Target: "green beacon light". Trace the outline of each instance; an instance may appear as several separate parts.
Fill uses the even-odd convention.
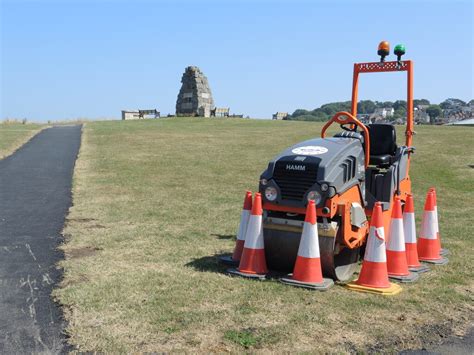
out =
[[[399,65],[401,64],[401,58],[405,53],[406,52],[405,47],[403,44],[397,44],[394,49],[394,54],[397,56],[397,60]]]

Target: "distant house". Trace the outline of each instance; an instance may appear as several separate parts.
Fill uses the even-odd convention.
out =
[[[468,104],[469,105],[459,106],[459,105],[454,108],[443,109],[443,114],[444,120],[447,124],[447,122],[452,122],[469,118],[474,117],[474,108],[473,106]]]
[[[443,117],[448,119],[451,118],[457,118],[457,116],[461,113],[461,109],[458,107],[454,107],[456,108],[452,108],[444,109],[443,112]]]
[[[272,119],[275,120],[286,120],[288,117],[288,113],[286,112],[278,112],[274,114],[273,113]]]
[[[383,118],[387,118],[388,117],[393,116],[394,112],[394,109],[392,108],[387,108],[383,107],[385,108],[376,108],[374,112],[375,117],[376,116],[379,116]]]
[[[375,113],[370,114],[369,119],[371,123],[379,122],[380,123],[385,122],[385,120],[389,117],[393,116],[394,112],[394,108],[376,108],[374,112]]]
[[[140,119],[139,112],[138,110],[122,110],[122,120],[127,120]]]
[[[148,109],[146,110],[122,110],[122,120],[132,120],[150,118],[159,118],[160,116],[160,112],[155,109]]]
[[[415,109],[415,110],[417,109],[422,111],[426,111],[426,109],[431,105],[420,104],[416,106]]]
[[[426,105],[419,105],[414,111],[414,121],[418,123],[430,123],[430,117],[426,111],[421,109],[420,106],[428,106]]]
[[[461,108],[462,113],[466,116],[464,117],[474,117],[474,105],[466,105]]]
[[[213,109],[212,108],[210,113],[211,117],[229,117],[230,108],[217,108],[217,107]]]

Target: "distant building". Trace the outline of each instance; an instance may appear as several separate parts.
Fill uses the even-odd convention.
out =
[[[373,114],[373,115],[383,117],[381,118],[386,118],[394,115],[394,109],[392,108],[376,108]]]
[[[132,120],[150,118],[159,118],[160,116],[160,112],[155,109],[148,109],[146,110],[122,110],[122,120]]]
[[[219,108],[215,107],[217,108],[211,109],[211,117],[229,117],[230,108]]]
[[[288,113],[286,112],[278,112],[274,114],[273,113],[272,119],[275,120],[286,120],[288,117]]]
[[[369,122],[374,123],[378,122],[379,123],[383,123],[388,122],[388,118],[393,116],[394,112],[394,108],[376,108],[375,111],[368,117]]]
[[[376,108],[374,112],[368,117],[368,121],[371,123],[376,123],[376,122],[380,123],[385,122],[387,118],[393,116],[394,112],[394,108]]]
[[[459,105],[454,108],[450,108],[446,109],[443,110],[443,117],[445,122],[452,122],[469,118],[474,117],[474,108],[472,105],[466,104],[468,105],[461,106]]]
[[[122,110],[122,120],[129,120],[140,119],[139,112],[138,110]]]
[[[461,108],[462,113],[467,117],[474,117],[474,105],[466,105]]]
[[[456,107],[454,108],[448,108],[443,110],[443,117],[447,119],[454,118],[452,119],[458,118],[459,114],[462,112],[460,107]]]
[[[426,111],[426,109],[431,105],[420,104],[418,105],[414,108],[422,111]]]
[[[414,109],[414,121],[418,123],[430,123],[430,117],[426,111],[421,109],[420,106],[428,106],[426,105],[419,105],[418,107]]]

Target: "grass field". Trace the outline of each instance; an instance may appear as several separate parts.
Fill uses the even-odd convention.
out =
[[[14,122],[16,123],[0,123],[0,159],[4,158],[12,153],[32,137],[40,130],[42,126],[37,124],[23,124]]]
[[[451,253],[450,263],[423,275],[418,284],[403,286],[402,294],[389,298],[352,292],[338,286],[325,293],[316,293],[283,285],[275,281],[258,282],[225,276],[214,255],[232,251],[245,189],[255,190],[260,173],[264,170],[269,159],[288,146],[302,140],[319,135],[319,123],[230,119],[226,120],[172,118],[155,120],[86,123],[82,145],[75,171],[73,195],[74,201],[64,232],[66,239],[63,284],[54,294],[64,306],[71,343],[81,351],[120,352],[227,352],[262,351],[285,352],[306,352],[392,351],[432,344],[451,334],[461,335],[473,321],[473,299],[472,228],[474,212],[473,169],[467,165],[474,164],[473,129],[463,127],[418,127],[414,141],[417,151],[412,160],[412,176],[418,220],[420,216],[425,191],[431,186],[437,186],[442,240]]]

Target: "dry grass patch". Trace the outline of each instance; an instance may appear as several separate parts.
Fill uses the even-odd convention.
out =
[[[225,276],[215,256],[232,250],[244,192],[256,188],[259,175],[265,168],[269,159],[291,144],[318,135],[322,125],[316,123],[283,121],[187,119],[154,120],[87,123],[84,128],[83,142],[76,166],[73,191],[74,201],[65,230],[68,236],[64,250],[67,255],[81,247],[98,251],[86,257],[67,258],[61,265],[65,271],[65,283],[55,293],[60,302],[65,305],[70,341],[82,351],[131,352],[141,351],[214,352],[270,351],[275,352],[304,351],[344,352],[360,350],[380,350],[374,343],[393,351],[439,341],[441,336],[465,329],[472,320],[473,267],[469,259],[472,248],[473,196],[472,181],[474,170],[466,167],[474,155],[470,129],[454,127],[418,127],[415,143],[418,149],[411,164],[418,219],[421,215],[423,193],[434,184],[438,189],[442,238],[452,254],[450,263],[427,274],[415,285],[407,285],[399,296],[387,298],[351,292],[338,286],[325,293],[316,293],[283,285],[275,281],[258,282]]]
[[[13,122],[15,123],[0,123],[0,159],[2,159],[14,152],[35,135],[44,127],[44,125],[34,124],[24,124]]]

